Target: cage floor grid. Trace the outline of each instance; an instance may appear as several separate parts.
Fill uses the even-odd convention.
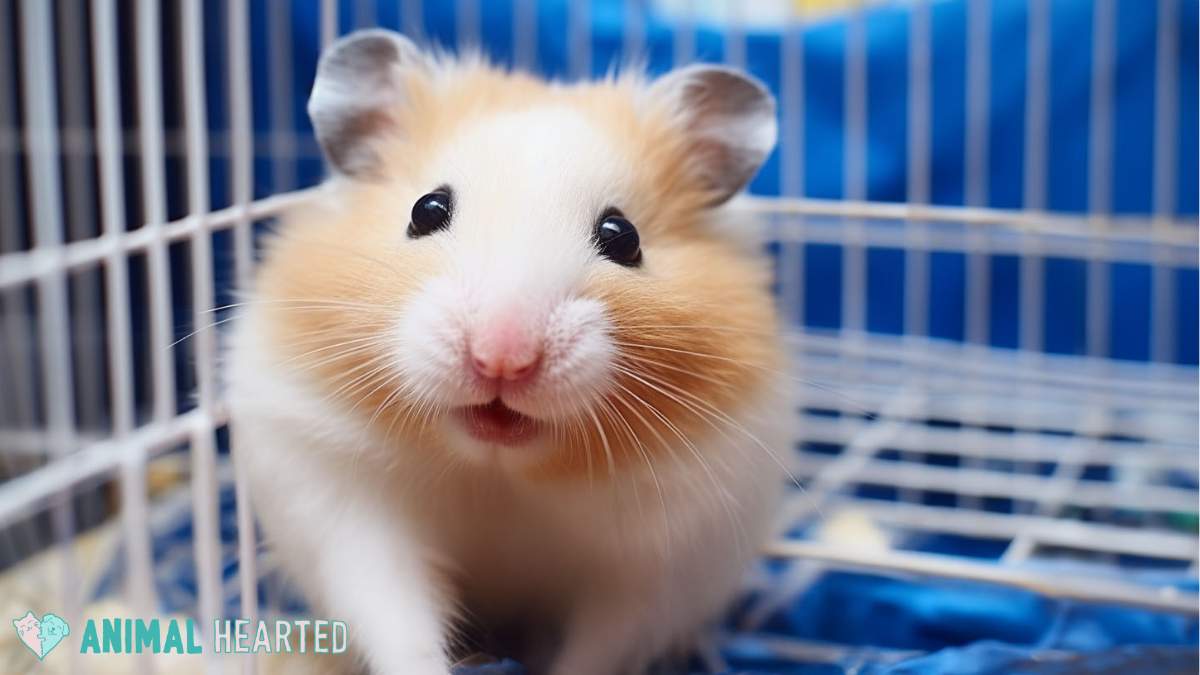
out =
[[[779,516],[783,534],[774,541],[722,633],[700,651],[698,671],[729,672],[770,659],[772,669],[795,663],[868,663],[881,668],[937,649],[933,647],[854,643],[857,637],[805,625],[806,617],[855,615],[854,603],[876,606],[882,593],[906,593],[893,600],[912,612],[933,596],[935,608],[961,601],[996,615],[989,602],[1043,612],[1066,626],[1072,607],[1121,606],[1120,614],[1178,618],[1168,631],[1156,624],[1154,637],[1186,633],[1197,608],[1197,397],[1195,369],[1026,354],[908,338],[807,333],[790,336],[794,349],[795,445],[790,468],[797,480]],[[192,512],[194,484],[153,508],[150,521],[155,596],[164,611],[194,614],[199,598]],[[232,466],[222,460],[217,469],[221,608],[232,616],[243,606]],[[269,550],[258,549],[259,604],[266,612],[303,612],[303,602],[277,578]],[[122,544],[115,547],[92,597],[97,602],[117,591],[127,572]],[[831,609],[831,594],[847,604]]]
[[[856,554],[834,544],[782,542],[773,547],[775,555],[817,557],[828,563],[993,581],[1084,600],[1109,600],[1165,609],[1195,610],[1196,596],[1171,587],[1155,588],[1116,579],[1118,570],[1155,569],[1179,571],[1180,577],[1195,579],[1197,564],[1197,393],[1194,369],[1026,354],[904,338],[857,336],[838,338],[809,334],[796,336],[797,444],[794,471],[803,489],[794,491],[782,516],[790,533],[809,534],[838,513],[854,512],[888,543],[888,551]],[[1090,574],[1067,581],[1038,568],[1042,563],[1085,562]],[[910,552],[945,553],[920,547],[932,538],[957,541],[946,556],[921,557]]]

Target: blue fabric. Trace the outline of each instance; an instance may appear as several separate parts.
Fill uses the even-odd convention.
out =
[[[1092,3],[1069,0],[1052,0],[1047,184],[1048,206],[1057,211],[1086,211]],[[1122,214],[1151,212],[1156,4],[1135,0],[1118,0],[1113,137],[1113,208]],[[907,176],[908,74],[907,70],[909,2],[891,2],[866,9],[868,57],[868,198],[903,201]],[[992,3],[988,204],[1004,208],[1022,207],[1027,8],[1026,2]],[[834,17],[808,25],[804,37],[805,80],[804,101],[806,195],[819,198],[842,198],[843,96],[846,23]],[[963,204],[965,109],[966,1],[932,2],[931,197],[936,204]],[[1197,213],[1197,5],[1179,0],[1178,55],[1179,61],[1177,191],[1177,214]],[[536,68],[548,77],[568,77],[567,0],[543,0],[537,3]],[[592,75],[602,75],[622,59],[626,3],[621,0],[591,1]],[[319,6],[300,2],[293,7],[298,62],[291,81],[299,103],[307,96],[319,50]],[[484,51],[498,63],[513,63],[512,2],[480,2]],[[746,67],[778,93],[781,88],[779,29],[746,30]],[[644,57],[651,73],[670,68],[674,25],[647,6]],[[423,2],[424,40],[451,47],[457,43],[455,2]],[[725,56],[724,27],[701,24],[695,28],[696,57],[717,62]],[[780,185],[778,151],[752,185],[756,193],[777,194]],[[378,2],[375,14],[382,25],[413,32],[401,24],[392,2]],[[340,31],[356,26],[353,3],[341,2]],[[299,104],[294,119],[300,129],[309,128]]]
[[[752,635],[736,631],[720,646],[732,673],[935,673],[1196,672],[1197,617],[1054,601],[1036,594],[987,585],[905,579],[839,572],[823,574]],[[1075,0],[1049,0],[1051,11],[1046,195],[1052,210],[1080,213],[1087,208],[1092,3]],[[1112,207],[1119,213],[1148,213],[1151,207],[1157,2],[1117,0],[1113,125]],[[902,201],[908,180],[908,2],[891,2],[867,8],[867,198]],[[1004,209],[1023,206],[1027,2],[992,2],[987,203]],[[834,16],[804,29],[804,99],[783,104],[804,106],[804,196],[842,198],[846,22]],[[934,203],[956,205],[964,202],[966,0],[931,2],[932,59],[930,189]],[[304,108],[319,50],[319,2],[291,3],[290,101],[272,99],[266,1],[251,3],[253,105],[255,133],[269,134],[278,106],[300,133],[311,132]],[[1192,0],[1178,0],[1178,64],[1176,214],[1196,216],[1198,159],[1197,32],[1200,7]],[[1053,352],[1082,353],[1086,334],[1086,271],[1081,259],[1049,259],[1045,271],[1045,348]],[[1109,330],[1114,357],[1146,361],[1150,351],[1151,267],[1122,260],[1111,268],[1112,320]],[[165,611],[191,611],[195,605],[195,569],[190,550],[190,521],[186,512],[153,542]],[[841,247],[811,244],[804,249],[806,325],[833,328],[841,326]],[[930,336],[963,339],[965,257],[959,251],[935,251],[930,260]],[[903,251],[879,249],[868,252],[867,328],[894,334],[903,330]],[[1013,257],[992,256],[990,343],[1000,347],[1017,347],[1019,262]],[[567,0],[537,2],[536,68],[551,77],[567,77]],[[1197,364],[1200,285],[1194,263],[1174,271],[1176,362]],[[594,0],[589,4],[593,74],[604,73],[620,56],[626,0]],[[291,184],[269,152],[259,150],[255,162],[256,197],[320,181],[322,161],[311,149],[300,152]],[[479,2],[485,52],[502,64],[514,60],[512,0]],[[778,93],[781,85],[779,29],[746,32],[746,67]],[[222,30],[211,30],[205,44],[210,124],[216,132],[228,127],[222,69],[227,48]],[[820,665],[782,656],[768,646],[773,638],[797,638],[847,647],[842,663]],[[457,2],[424,1],[422,32],[431,43],[455,45]],[[670,22],[651,12],[645,23],[645,58],[652,73],[668,68],[673,45]],[[942,537],[911,544],[913,549],[990,560],[1000,554],[995,540]],[[228,613],[237,614],[236,554],[231,495],[221,499]],[[726,54],[723,27],[700,24],[695,36],[697,58],[717,62]],[[769,196],[781,192],[780,149],[752,184],[752,191]],[[229,162],[215,157],[211,163],[214,208],[229,204]],[[269,579],[259,587],[260,601],[271,595],[293,611],[304,611],[301,599]],[[403,29],[398,2],[376,0],[373,13],[382,25]],[[458,670],[461,675],[516,675],[524,670],[508,661]],[[1196,587],[1187,570],[1169,569],[1149,581]],[[356,26],[355,2],[339,2],[341,32]],[[223,3],[205,3],[207,25],[224,26]],[[228,242],[218,237],[214,248],[218,261],[230,262]],[[120,580],[120,555],[116,556],[106,589]],[[187,309],[186,284],[180,279],[176,308]],[[1153,562],[1123,558],[1113,562],[1133,569]],[[228,287],[230,264],[218,270],[218,287]],[[773,578],[785,572],[779,561],[763,566]],[[168,163],[168,176],[180,176],[182,168]],[[888,498],[887,487],[877,487],[875,497]],[[1194,515],[1182,528],[1195,533]],[[1194,475],[1180,478],[1194,488]],[[186,204],[178,193],[170,204]]]
[[[1051,4],[1045,187],[1048,209],[1079,213],[1087,209],[1090,120],[1092,2],[1047,0]],[[1112,115],[1112,208],[1120,214],[1147,214],[1152,209],[1157,2],[1116,0],[1115,76]],[[908,179],[908,48],[909,2],[874,3],[865,10],[867,42],[866,196],[875,200],[903,201]],[[1003,208],[1023,207],[1028,4],[1015,1],[991,3],[987,205]],[[783,104],[802,107],[805,178],[802,193],[810,197],[837,199],[843,196],[844,105],[846,21],[836,16],[813,22],[804,29],[804,99]],[[965,193],[967,0],[931,2],[930,197],[937,204],[962,205]],[[283,104],[294,128],[305,134],[311,129],[303,109],[319,52],[319,3],[292,3],[291,101],[272,100],[266,2],[252,4],[252,66],[254,127],[262,135],[272,131],[272,112]],[[1178,0],[1178,86],[1173,117],[1177,131],[1176,214],[1196,215],[1200,128],[1197,100],[1197,27],[1200,11],[1196,2]],[[1148,309],[1153,304],[1149,265],[1120,261],[1111,268],[1112,319],[1107,329],[1114,358],[1148,361],[1153,340]],[[1082,259],[1049,259],[1045,275],[1044,348],[1053,353],[1082,354],[1086,346],[1086,274]],[[965,260],[961,252],[945,251],[932,256],[928,335],[962,341],[964,324]],[[896,334],[902,330],[902,282],[905,256],[899,250],[872,252],[866,324],[871,331]],[[841,247],[807,246],[805,325],[836,328],[842,325],[841,294],[830,288],[840,273]],[[1020,335],[1016,258],[993,255],[988,342],[994,346],[1014,348]],[[536,69],[549,77],[568,77],[568,0],[537,1]],[[626,0],[595,0],[589,6],[593,74],[602,74],[622,59]],[[1196,267],[1180,268],[1173,280],[1178,310],[1174,323],[1175,362],[1196,364],[1200,342]],[[781,90],[781,33],[778,26],[746,30],[746,67],[777,93]],[[512,0],[478,3],[484,52],[501,64],[514,61]],[[655,3],[645,3],[644,58],[651,73],[670,67],[674,41],[672,20],[655,12]],[[216,131],[227,128],[225,88],[221,77],[226,47],[221,31],[211,31],[214,39],[206,41],[210,124]],[[457,2],[422,1],[422,34],[427,42],[451,47],[457,44]],[[719,61],[726,55],[724,26],[699,24],[694,35],[697,59]],[[288,187],[269,152],[260,152],[255,167],[257,197]],[[769,196],[781,192],[780,149],[772,155],[750,188]],[[305,151],[294,166],[300,185],[315,184],[323,175],[319,155]],[[214,205],[229,204],[228,161],[215,157],[212,163]],[[377,0],[372,13],[379,24],[412,33],[402,22],[397,3]],[[363,3],[339,2],[339,29],[344,33],[360,23],[354,9]],[[223,25],[222,3],[206,3],[209,25]]]
[[[865,675],[1074,675],[1095,674],[1121,675],[1137,673],[1153,673],[1158,675],[1195,673],[1198,653],[1194,647],[1165,647],[1151,646],[1125,647],[1092,653],[1060,654],[1023,649],[993,642],[981,642],[967,647],[947,649],[931,655],[920,657],[890,666],[869,667],[861,671]]]
[[[981,642],[964,647],[948,648],[931,654],[908,658],[892,663],[873,662],[868,654],[863,654],[851,664],[808,664],[773,660],[760,652],[759,658],[746,658],[735,662],[736,666],[727,672],[742,675],[1052,675],[1131,675],[1135,674],[1180,675],[1195,673],[1199,654],[1193,646],[1133,646],[1095,652],[1066,653],[1018,647],[992,642]],[[488,671],[462,669],[455,675],[493,675]],[[504,675],[519,675],[522,671],[498,671]],[[748,655],[754,649],[746,649]]]
[[[1034,593],[986,584],[943,580],[906,579],[849,572],[824,572],[753,631],[742,630],[746,613],[759,597],[753,592],[742,598],[726,618],[719,648],[732,673],[815,674],[859,672],[872,674],[961,673],[1175,672],[1148,668],[1197,660],[1200,622],[1195,614],[1188,616],[1116,606],[1053,600]],[[190,503],[185,500],[160,517],[151,542],[162,612],[191,613],[197,609],[197,584]],[[222,489],[218,503],[222,561],[222,600],[225,616],[239,616],[241,600],[238,576],[236,505],[232,488]],[[1185,569],[1149,569],[1135,564],[1119,569],[1064,563],[1041,571],[1056,575],[1120,576],[1124,581],[1197,592],[1197,580]],[[259,606],[279,606],[284,612],[302,615],[309,611],[299,593],[271,574],[258,583]],[[811,663],[771,648],[772,641],[782,639],[842,647],[845,655],[836,663]],[[516,662],[501,660],[488,665],[458,668],[455,675],[519,675],[525,671]],[[96,592],[99,598],[116,590],[123,577],[125,554],[117,550]],[[772,560],[760,564],[771,593],[792,567],[806,563]],[[959,542],[960,551],[982,559],[996,558],[986,549]],[[920,551],[948,545],[940,540],[916,542]]]

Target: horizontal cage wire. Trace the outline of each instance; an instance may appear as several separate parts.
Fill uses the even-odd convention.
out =
[[[1200,562],[1197,319],[1196,79],[1196,7],[1185,0],[1002,3],[983,0],[693,2],[676,0],[383,2],[0,0],[0,596],[14,618],[30,607],[53,608],[73,626],[91,616],[192,616],[204,632],[219,617],[283,617],[305,610],[257,532],[248,487],[234,472],[219,371],[222,330],[252,280],[262,244],[282,215],[311,201],[325,170],[304,109],[320,49],[354,28],[383,26],[451,52],[477,49],[500,64],[571,82],[637,64],[654,74],[696,60],[725,62],[762,78],[778,99],[779,148],[733,209],[774,266],[774,288],[787,331],[793,446],[778,449],[794,481],[742,602],[698,657],[709,673],[727,671],[756,649],[783,663],[894,663],[931,651],[929,646],[868,645],[787,628],[787,609],[813,600],[823,580],[842,574],[1045,598],[1063,615],[1079,602],[1196,621]],[[0,671],[19,673],[30,657],[12,640],[0,642]],[[84,672],[87,660],[75,652],[66,669]],[[139,656],[139,668],[163,670],[149,654]]]

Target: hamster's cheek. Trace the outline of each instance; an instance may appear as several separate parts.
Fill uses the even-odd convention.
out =
[[[447,277],[437,277],[419,288],[403,305],[390,342],[401,377],[400,387],[420,403],[448,407],[487,403],[495,394],[485,391],[467,376],[471,370],[467,367],[468,331],[466,294]]]
[[[641,274],[611,274],[595,287],[609,307],[615,326],[614,342],[620,349],[619,385],[623,393],[646,409],[648,422],[663,421],[659,432],[670,438],[677,429],[696,441],[716,431],[709,411],[727,411],[754,399],[768,374],[778,371],[778,358],[773,305],[762,265],[725,246],[698,238],[690,241],[673,241],[644,248],[645,263]]]

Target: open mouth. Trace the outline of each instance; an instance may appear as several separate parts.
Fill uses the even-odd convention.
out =
[[[509,408],[498,398],[487,404],[459,408],[456,412],[468,432],[477,440],[505,445],[518,445],[528,441],[535,437],[539,430],[539,423],[532,418]]]

